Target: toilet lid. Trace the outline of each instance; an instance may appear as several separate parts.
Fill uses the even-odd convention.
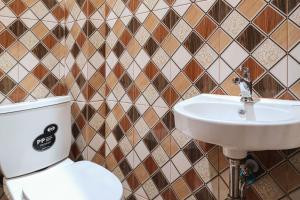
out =
[[[32,181],[23,187],[23,195],[25,199],[32,200],[101,200],[120,200],[122,196],[123,191],[122,186],[120,182],[117,177],[110,172],[104,168],[91,162],[87,161],[80,161],[52,171],[48,173],[44,173],[38,176],[33,177]]]

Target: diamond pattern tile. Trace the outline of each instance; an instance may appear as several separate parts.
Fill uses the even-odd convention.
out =
[[[240,44],[250,52],[256,47],[257,47],[260,42],[265,38],[263,34],[261,34],[256,28],[251,25],[250,25],[243,31],[237,39]]]

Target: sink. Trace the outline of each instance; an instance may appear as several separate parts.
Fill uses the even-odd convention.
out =
[[[246,157],[248,151],[275,150],[288,149],[300,147],[300,102],[296,101],[268,99],[261,99],[255,103],[244,103],[240,101],[240,97],[208,94],[202,94],[178,103],[174,108],[175,124],[176,128],[185,134],[197,140],[222,146],[224,155],[232,159],[242,159]]]

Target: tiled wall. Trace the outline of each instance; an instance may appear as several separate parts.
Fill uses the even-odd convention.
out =
[[[63,60],[65,52],[64,41],[64,6],[63,1],[19,1],[21,0],[7,1],[0,1],[0,63],[0,103],[11,103],[57,95],[61,95],[67,93],[61,80],[64,76],[64,71]]]
[[[77,160],[84,159],[92,160],[99,164],[104,164],[105,150],[105,122],[106,107],[105,100],[105,24],[105,6],[104,1],[81,1],[67,0],[66,3],[67,12],[66,17],[66,30],[68,33],[66,37],[65,43],[67,50],[65,65],[66,67],[65,82],[68,89],[69,93],[73,98],[72,111],[73,120],[72,129],[74,140],[71,151],[72,157]]]
[[[228,165],[220,147],[192,140],[175,129],[172,108],[178,101],[203,93],[238,95],[238,88],[231,83],[232,78],[239,75],[238,67],[244,64],[250,67],[256,96],[298,100],[300,96],[300,44],[300,13],[299,0],[205,0],[199,1],[183,0],[70,0],[1,0],[0,5],[0,46],[0,102],[7,103],[69,93],[73,97],[72,112],[72,131],[74,140],[71,155],[75,160],[86,159],[105,165],[122,180],[126,199],[190,199],[224,199],[228,191]],[[289,200],[300,199],[300,160],[300,153],[294,150],[250,153],[249,157],[257,160],[261,168],[256,174],[257,182],[248,189],[247,200],[272,200],[276,199]]]
[[[178,102],[201,93],[209,93],[239,95],[239,89],[232,83],[232,79],[239,75],[239,66],[246,65],[250,67],[254,84],[255,96],[288,99],[300,99],[300,67],[299,63],[300,17],[299,0],[212,0],[192,2],[187,0],[146,0],[142,1],[134,0],[122,1],[107,1],[107,51],[106,78],[108,93],[107,99],[108,113],[106,120],[107,139],[106,160],[107,167],[123,181],[126,199],[199,199],[203,200],[214,199],[224,199],[228,191],[228,164],[222,153],[221,148],[187,138],[174,128],[173,106]],[[248,189],[247,200],[300,199],[299,153],[295,151],[273,151],[267,152],[252,153],[248,156],[257,161],[261,168],[256,174],[258,180]]]

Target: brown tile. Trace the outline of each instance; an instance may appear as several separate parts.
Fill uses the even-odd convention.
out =
[[[141,2],[140,0],[129,0],[127,4],[127,6],[132,13],[135,13]]]
[[[209,151],[207,157],[208,159],[217,170],[218,171],[220,172],[227,168],[229,165],[227,158],[225,157],[221,148],[222,147],[215,147],[213,150]]]
[[[184,69],[184,72],[190,80],[194,82],[202,73],[204,70],[202,66],[195,60],[194,59],[192,60],[188,63]]]
[[[9,96],[9,97],[12,101],[13,102],[17,103],[18,102],[22,102],[26,96],[26,92],[20,87],[18,85]]]
[[[265,76],[254,85],[254,88],[261,97],[268,98],[273,98],[277,96],[282,90],[284,90],[283,86],[273,77],[269,74],[266,74]]]
[[[248,20],[252,20],[256,15],[263,7],[266,3],[264,0],[255,0],[257,1],[249,0],[245,0],[240,3],[242,4],[239,4],[238,9]]]
[[[132,36],[130,32],[126,29],[125,29],[120,38],[120,39],[124,46],[127,46],[132,38]]]
[[[135,18],[137,17],[133,17],[129,23],[128,26],[129,29],[133,35],[135,34],[141,25],[140,22]]]
[[[124,155],[120,148],[121,147],[117,147],[113,150],[112,154],[113,153],[117,162],[120,162],[124,157]]]
[[[179,19],[179,17],[176,12],[172,9],[170,9],[163,19],[162,21],[170,30],[173,29],[173,28]]]
[[[174,87],[169,87],[164,91],[163,96],[163,97],[167,104],[170,106],[174,105],[174,103],[178,100],[179,96],[173,88]]]
[[[7,48],[12,45],[12,43],[16,40],[13,35],[6,30],[4,31],[0,34],[0,44],[3,46],[1,47]]]
[[[48,72],[48,70],[44,65],[40,64],[36,66],[33,71],[32,71],[35,76],[36,77],[40,80],[42,80]]]
[[[188,37],[184,43],[184,46],[188,49],[190,53],[195,54],[199,48],[200,48],[203,43],[202,39],[194,32],[192,32]]]
[[[154,39],[150,37],[149,39],[144,46],[144,49],[150,57],[155,53],[158,47],[158,45],[154,40]]]
[[[183,18],[186,20],[189,25],[191,25],[192,28],[194,28],[202,17],[204,16],[204,12],[195,4],[191,4],[191,5],[187,11],[186,12]]]
[[[195,195],[197,199],[209,200],[213,200],[215,199],[214,197],[206,187],[203,188],[196,193]]]
[[[206,73],[196,82],[196,86],[200,91],[201,92],[206,93],[210,93],[216,86],[216,84],[214,80]]]
[[[16,84],[12,79],[7,76],[6,76],[1,80],[0,81],[0,92],[4,94],[5,95],[6,95],[14,88]]]
[[[171,188],[169,188],[165,190],[161,195],[164,200],[177,200],[177,198],[174,192]]]
[[[274,5],[279,9],[286,14],[288,14],[300,3],[299,0],[272,0],[272,4]]]
[[[158,171],[152,178],[153,181],[159,191],[162,191],[168,184],[168,182],[161,171]]]
[[[214,31],[217,27],[217,25],[207,16],[205,16],[196,27],[195,29],[203,38],[207,39]]]
[[[154,79],[153,84],[158,91],[158,92],[162,92],[166,87],[168,84],[168,82],[164,76],[161,73]],[[155,72],[154,70],[153,72]]]
[[[196,163],[203,155],[202,153],[197,146],[192,140],[191,142],[184,147],[183,151],[186,156],[192,164]]]
[[[132,173],[132,174],[128,176],[127,180],[129,187],[130,185],[131,190],[133,190],[133,191],[137,189],[140,184],[134,173]]]
[[[290,192],[300,186],[300,176],[299,174],[293,167],[289,162],[286,162],[281,165],[273,169],[271,172],[272,177],[278,182],[285,192]]]
[[[282,155],[278,152],[280,151],[257,151],[259,152],[255,152],[255,154],[258,158],[261,163],[268,169],[272,168],[273,167],[284,159]]]
[[[56,77],[50,73],[50,75],[49,73],[43,81],[43,83],[47,88],[51,89],[55,86],[58,81]]]
[[[268,6],[255,18],[254,22],[258,27],[266,33],[268,34],[284,19],[283,16],[282,16],[270,6]]]
[[[226,16],[231,12],[232,8],[226,4],[223,0],[217,0],[217,3],[214,4],[209,11],[209,14],[216,22],[221,23]]]
[[[132,170],[132,169],[129,164],[127,160],[128,159],[124,159],[119,165],[120,168],[123,173],[124,176],[127,176]]]
[[[140,183],[144,183],[148,178],[149,176],[146,170],[146,169],[143,164],[140,164],[137,168],[136,167],[134,171],[136,175],[136,176]]]
[[[52,49],[57,43],[57,41],[52,34],[48,34],[43,40],[43,43],[49,48],[47,49]]]
[[[153,129],[153,132],[156,137],[160,142],[168,135],[168,131],[167,130],[162,123],[158,123]]]
[[[242,65],[242,66],[246,66],[250,69],[251,79],[253,81],[257,80],[265,71],[263,67],[259,64],[251,57],[247,58],[249,59],[246,59]],[[242,74],[240,68],[239,68],[235,71],[241,76]]]
[[[156,164],[151,155],[143,161],[143,163],[149,174],[150,175],[152,175],[158,168],[157,164]]]
[[[38,58],[41,60],[48,52],[48,51],[42,43],[39,43],[32,51],[37,57]]]
[[[257,47],[260,42],[265,38],[264,35],[259,32],[254,26],[250,25],[243,31],[237,39],[237,40],[242,46],[248,50],[248,52],[252,52],[253,49]]]
[[[179,177],[176,181],[172,183],[172,187],[179,199],[185,199],[189,194],[190,196],[191,191],[190,190],[183,179],[183,178]],[[206,200],[205,197],[204,199]]]
[[[10,2],[13,2],[9,4],[9,6],[10,10],[14,12],[16,16],[19,16],[26,10],[27,6],[20,0],[15,0]]]
[[[168,31],[165,27],[164,25],[160,24],[155,30],[153,34],[153,35],[157,42],[158,41],[159,43],[163,43],[162,42],[166,37],[168,35]]]
[[[185,181],[192,191],[194,191],[201,187],[204,184],[200,177],[199,177],[196,172],[193,168],[189,170],[183,177]]]
[[[18,38],[19,37],[25,32],[26,32],[28,28],[19,20],[15,21],[11,26],[10,24],[9,28],[14,35]]]
[[[120,124],[120,125],[124,131],[125,132],[126,132],[130,129],[131,125],[131,124],[127,116],[125,116],[121,119]]]
[[[158,145],[158,143],[151,132],[149,133],[145,136],[143,140],[146,146],[150,152]]]

